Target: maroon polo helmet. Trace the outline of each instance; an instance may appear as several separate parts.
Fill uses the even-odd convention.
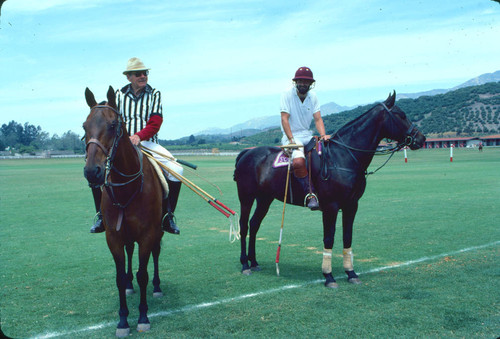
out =
[[[295,76],[292,80],[295,81],[299,79],[303,79],[310,80],[314,82],[313,74],[309,67],[304,67],[306,66],[302,67],[301,67],[296,71]]]

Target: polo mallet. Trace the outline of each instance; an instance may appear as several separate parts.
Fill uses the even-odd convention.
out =
[[[178,159],[176,159],[163,153],[159,152],[158,152],[143,145],[140,145],[141,148],[146,150],[152,153],[155,153],[175,163],[176,163],[187,166],[195,170],[197,169],[197,165],[195,165],[186,161]]]
[[[141,144],[140,146],[141,148],[146,150],[150,153],[154,153],[163,157],[174,163],[175,163],[189,167],[192,169],[196,170],[197,169],[197,165],[187,162],[187,161],[174,158],[163,153],[149,148]],[[191,172],[195,175],[209,184],[213,186],[218,190],[221,195],[222,193],[220,189],[220,188],[207,180],[194,172]]]
[[[194,192],[227,217],[229,218],[230,214],[225,211],[219,206],[215,205],[214,200],[221,206],[228,210],[232,214],[236,213],[230,209],[226,206],[212,197],[210,195],[183,176],[177,173],[160,162],[147,152],[142,151],[147,157],[154,160],[158,165],[184,184]]]
[[[206,192],[198,186],[183,176],[177,173],[156,159],[150,154],[143,150],[141,150],[147,157],[154,160],[159,166],[172,175],[193,191],[195,193],[224,215],[225,216],[230,219],[230,227],[229,238],[230,242],[234,242],[234,241],[239,239],[239,224],[237,214],[231,209],[224,204],[213,197]],[[231,216],[236,219],[235,222],[237,226],[235,227]],[[220,208],[223,207],[224,209]]]
[[[282,236],[284,224],[285,209],[287,200],[287,196],[289,183],[290,172],[292,160],[292,156],[291,153],[289,156],[289,160],[287,168],[287,173],[285,187],[282,216],[278,246],[276,257],[276,271],[278,278],[279,276],[279,260],[282,240]],[[284,149],[288,148],[293,149],[297,149],[304,146],[300,145],[294,144],[288,144],[290,145],[280,146]]]

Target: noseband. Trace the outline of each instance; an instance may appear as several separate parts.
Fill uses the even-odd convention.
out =
[[[119,128],[117,128],[111,148],[111,152],[96,138],[92,138],[87,142],[86,147],[86,156],[88,153],[88,147],[92,144],[96,144],[103,152],[107,156],[106,163],[106,169],[109,170],[112,166],[113,161],[115,156],[118,143],[123,135],[123,131],[121,127],[122,121],[121,115],[119,113],[116,109],[110,106],[104,105],[97,105],[93,107],[92,106],[91,111],[98,108],[102,108],[111,109],[117,115]]]
[[[125,174],[118,170],[113,164],[119,142],[123,135],[123,121],[119,112],[113,107],[106,105],[97,105],[91,108],[91,111],[97,108],[102,108],[111,109],[117,116],[118,120],[118,124],[111,148],[109,150],[96,138],[91,138],[86,144],[86,156],[88,156],[88,149],[91,144],[96,144],[103,152],[106,156],[105,167],[106,172],[104,185],[108,192],[113,202],[113,205],[120,207],[122,209],[126,208],[137,194],[142,190],[144,182],[142,154],[138,151],[138,154],[140,165],[139,171],[131,175]],[[127,185],[140,178],[141,178],[141,184],[139,189],[134,192],[126,203],[122,205],[117,199],[113,187],[119,187]],[[128,181],[121,183],[114,183],[110,181],[111,170],[112,171],[116,172],[119,176],[130,179]]]
[[[379,167],[375,170],[371,172],[365,172],[365,175],[369,175],[373,174],[385,166],[395,153],[406,146],[411,146],[415,141],[418,130],[415,124],[411,123],[410,128],[406,131],[404,141],[399,143],[394,147],[384,150],[373,150],[359,149],[346,144],[338,133],[336,135],[340,140],[336,140],[332,138],[328,140],[346,148],[348,152],[355,162],[359,164],[359,161],[352,151],[367,153],[371,153],[377,155],[390,155],[388,159]],[[331,160],[328,159],[331,157],[328,145],[324,145],[322,149],[324,150],[321,159],[321,178],[324,180],[328,180],[330,176],[328,172],[330,165],[328,164]],[[396,118],[392,110],[395,106],[389,109],[384,103],[379,103],[388,114],[393,122],[393,125]],[[351,169],[341,168],[334,166],[334,168],[341,170],[352,171]]]

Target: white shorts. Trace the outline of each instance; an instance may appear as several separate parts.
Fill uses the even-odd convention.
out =
[[[183,167],[167,158],[174,158],[170,152],[160,145],[153,142],[147,141],[141,141],[141,145],[142,145],[154,151],[165,155],[167,157],[163,157],[159,154],[153,153],[154,158],[179,175],[183,175]],[[168,179],[169,180],[178,182],[179,180],[169,173],[166,170],[162,169]]]
[[[298,158],[305,158],[304,149],[304,147],[299,147],[301,148],[295,149],[293,150],[292,155],[292,160]],[[294,140],[297,145],[303,145],[309,142],[312,137],[313,136],[309,136],[302,138],[298,138],[294,136]],[[290,144],[289,140],[285,135],[282,139],[282,145],[286,145]]]

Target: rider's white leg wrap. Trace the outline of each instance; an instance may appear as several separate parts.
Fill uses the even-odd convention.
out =
[[[352,248],[344,248],[343,251],[343,266],[345,271],[352,271],[353,269],[353,257]]]
[[[332,272],[331,264],[332,256],[332,249],[325,249],[324,248],[323,253],[322,271],[324,274],[328,274]]]

